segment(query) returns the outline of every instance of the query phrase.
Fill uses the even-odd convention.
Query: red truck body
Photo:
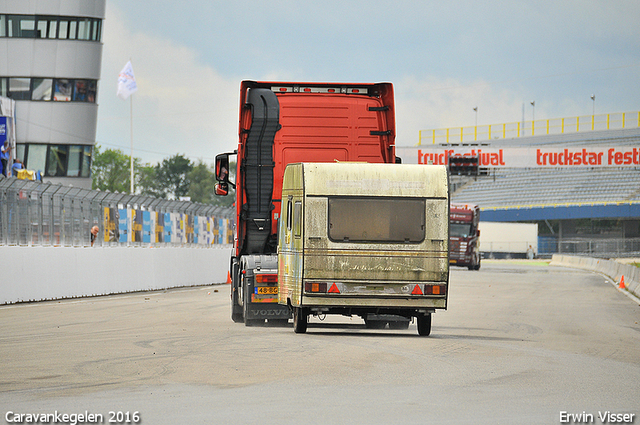
[[[481,262],[479,247],[479,239],[480,233],[478,228],[480,208],[476,205],[452,203],[450,205],[449,260],[451,265],[467,267],[471,270],[479,270]]]
[[[288,320],[290,314],[286,307],[277,304],[277,236],[284,170],[288,163],[350,161],[377,163],[396,163],[395,148],[395,110],[392,83],[307,83],[242,81],[240,88],[239,141],[237,146],[236,191],[236,222],[233,252],[230,265],[232,310],[232,320],[250,325],[267,320]],[[225,194],[228,182],[228,158],[231,153],[216,156],[216,175],[219,181],[218,194]]]

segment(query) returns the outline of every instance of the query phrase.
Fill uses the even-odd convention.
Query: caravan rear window
[[[329,239],[335,242],[414,243],[422,242],[425,237],[425,199],[414,198],[350,197],[332,197],[328,199]]]

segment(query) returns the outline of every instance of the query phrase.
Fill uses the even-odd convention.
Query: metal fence
[[[537,251],[535,255],[540,258],[551,258],[553,254],[563,254],[594,257],[599,258],[640,258],[640,238],[591,238],[587,237],[573,238],[560,240],[554,236],[537,236]],[[480,250],[483,258],[525,258],[529,245],[533,245],[532,242],[483,242],[481,236],[480,241]]]
[[[138,246],[189,245],[208,247],[232,243],[233,227],[233,209],[181,201],[175,201],[145,196],[105,192],[32,181],[0,177],[0,245],[35,246],[91,246],[91,228],[96,224],[100,230],[94,245]]]
[[[539,237],[538,242],[538,254],[542,256],[550,256],[553,254],[584,255],[600,258],[627,258],[636,257],[640,258],[640,238],[576,238],[561,240],[551,237]]]
[[[420,130],[417,146],[432,144],[465,143],[497,139],[507,139],[531,136],[572,133],[588,131],[607,130],[631,128],[640,128],[640,111],[601,114],[573,117],[507,123],[491,124],[487,125]]]

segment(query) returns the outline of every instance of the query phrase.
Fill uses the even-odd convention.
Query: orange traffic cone
[[[619,289],[625,289],[624,276],[623,274],[621,277],[621,279],[619,285]]]
[[[232,282],[230,274],[230,272],[228,272],[227,281],[226,283],[229,284],[233,283]]]

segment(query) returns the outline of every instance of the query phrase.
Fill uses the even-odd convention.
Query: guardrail
[[[592,115],[564,118],[493,124],[479,126],[457,127],[423,130],[419,130],[419,140],[416,146],[427,144],[467,143],[479,141],[486,141],[496,139],[506,139],[530,136],[571,133],[588,131],[633,128],[640,128],[640,112],[626,112]]]
[[[91,246],[91,228],[97,225],[100,230],[94,244],[100,246],[194,246],[207,247],[231,244],[233,240],[233,209],[190,202],[168,200],[146,196],[105,192],[47,183],[0,177],[0,245],[29,246],[61,246],[74,247]]]
[[[574,256],[554,254],[550,265],[575,268],[597,272],[605,275],[620,289],[628,292],[637,298],[640,297],[640,268],[627,264],[623,264],[616,261],[579,256]]]

